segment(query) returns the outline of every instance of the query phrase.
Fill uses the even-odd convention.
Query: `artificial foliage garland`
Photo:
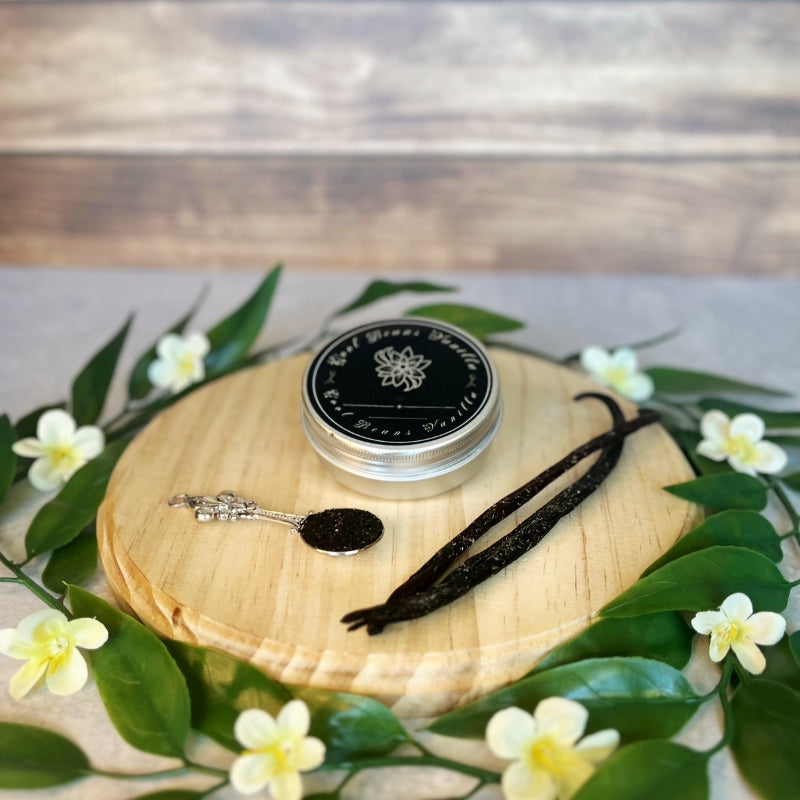
[[[545,656],[523,679],[435,720],[428,729],[444,736],[483,738],[489,729],[489,746],[521,772],[525,756],[504,745],[503,725],[525,728],[530,749],[542,746],[534,731],[546,724],[545,714],[570,714],[578,733],[559,750],[572,755],[601,732],[614,731],[620,746],[605,749],[598,769],[573,785],[556,784],[560,796],[584,800],[643,797],[668,784],[676,797],[708,797],[708,760],[728,747],[744,779],[764,798],[788,798],[800,782],[800,766],[794,756],[800,736],[800,631],[786,636],[777,621],[795,585],[777,567],[785,547],[800,546],[800,516],[791,495],[800,488],[800,473],[745,475],[735,457],[717,458],[725,442],[707,438],[712,423],[756,414],[770,431],[770,444],[800,451],[800,412],[759,410],[727,396],[783,393],[719,376],[663,367],[637,372],[629,354],[649,341],[610,353],[596,348],[558,360],[565,366],[582,366],[608,385],[644,395],[693,464],[698,478],[666,490],[710,509],[711,515],[648,568],[638,582],[606,606],[588,629]],[[350,304],[330,314],[313,336],[253,353],[251,349],[266,320],[282,271],[276,266],[247,301],[203,336],[182,338],[197,304],[136,362],[128,381],[128,403],[115,417],[97,426],[132,319],[91,359],[74,380],[70,400],[53,408],[68,409],[73,428],[50,409],[38,409],[14,423],[0,416],[0,504],[13,483],[24,478],[37,457],[47,456],[42,430],[69,432],[68,443],[86,464],[73,469],[62,489],[34,516],[25,538],[26,558],[17,564],[0,552],[7,575],[0,580],[20,584],[38,596],[62,642],[69,641],[72,670],[81,671],[81,647],[93,648],[89,657],[101,697],[121,738],[142,751],[178,759],[175,775],[192,770],[212,775],[208,789],[154,792],[140,798],[207,798],[232,778],[236,788],[252,789],[241,755],[232,772],[194,763],[186,751],[186,738],[192,727],[236,753],[278,746],[257,734],[275,728],[309,756],[290,773],[314,768],[342,773],[338,786],[316,798],[346,797],[346,784],[361,771],[391,766],[446,767],[475,779],[464,800],[502,777],[499,773],[435,755],[412,736],[385,706],[367,697],[279,685],[248,664],[214,650],[160,639],[131,617],[80,587],[95,572],[97,556],[92,524],[115,462],[132,436],[158,412],[197,387],[232,371],[309,346],[329,336],[340,318],[394,294],[449,291],[429,283],[374,281]],[[31,726],[0,722],[0,789],[54,787],[97,773],[86,754],[62,735]],[[468,330],[487,344],[504,345],[492,337],[522,326],[515,320],[475,308],[434,303],[407,312],[437,318]],[[704,704],[718,702],[724,721],[721,739],[705,752],[670,741]],[[712,656],[720,660],[719,682],[709,694],[698,695],[684,674],[695,634],[711,634]],[[779,534],[762,513],[771,494],[782,509],[791,529]],[[78,621],[94,618],[109,635],[69,633]],[[31,474],[51,488],[57,477],[46,461]],[[189,356],[185,380],[171,368],[181,363],[180,343],[189,340]],[[754,676],[753,651],[765,643],[766,669]],[[740,440],[738,454],[754,456],[758,435]],[[18,680],[20,696],[39,681],[41,670]],[[35,559],[46,563],[40,584],[25,569]],[[300,791],[300,784],[269,784],[273,795]],[[737,650],[737,634],[751,625],[748,650]],[[63,673],[53,669],[52,692],[63,686]],[[513,777],[504,779],[504,793],[514,798]],[[8,630],[0,634],[0,648],[14,638]],[[86,428],[100,430],[104,446],[97,454],[97,434]],[[760,629],[774,622],[769,637]]]

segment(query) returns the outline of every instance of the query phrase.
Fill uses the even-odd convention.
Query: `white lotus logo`
[[[407,392],[419,388],[426,377],[425,371],[432,362],[421,355],[415,355],[410,346],[404,347],[401,351],[397,351],[394,347],[390,346],[376,352],[374,358],[377,364],[376,373],[381,380],[382,386],[393,386],[402,389]]]

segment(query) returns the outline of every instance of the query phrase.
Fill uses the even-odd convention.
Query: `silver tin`
[[[356,491],[379,497],[405,499],[429,496],[452,489],[476,473],[500,423],[502,406],[496,370],[485,348],[468,333],[437,321],[417,318],[375,322],[343,333],[316,354],[305,371],[302,394],[302,422],[309,441],[337,480]]]

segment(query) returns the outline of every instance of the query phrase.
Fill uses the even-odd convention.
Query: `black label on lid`
[[[485,406],[492,388],[492,375],[486,356],[477,344],[451,328],[420,320],[395,320],[366,326],[340,336],[316,356],[308,372],[306,387],[312,408],[331,427],[358,440],[380,444],[401,445],[424,443],[449,435],[463,428],[476,418]]]

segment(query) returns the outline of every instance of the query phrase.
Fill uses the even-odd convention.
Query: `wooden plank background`
[[[800,274],[800,3],[621,0],[614,2],[400,2],[220,0],[84,0],[77,2],[0,2],[0,262],[30,265],[264,268],[279,260],[296,269],[391,270],[478,270]]]

